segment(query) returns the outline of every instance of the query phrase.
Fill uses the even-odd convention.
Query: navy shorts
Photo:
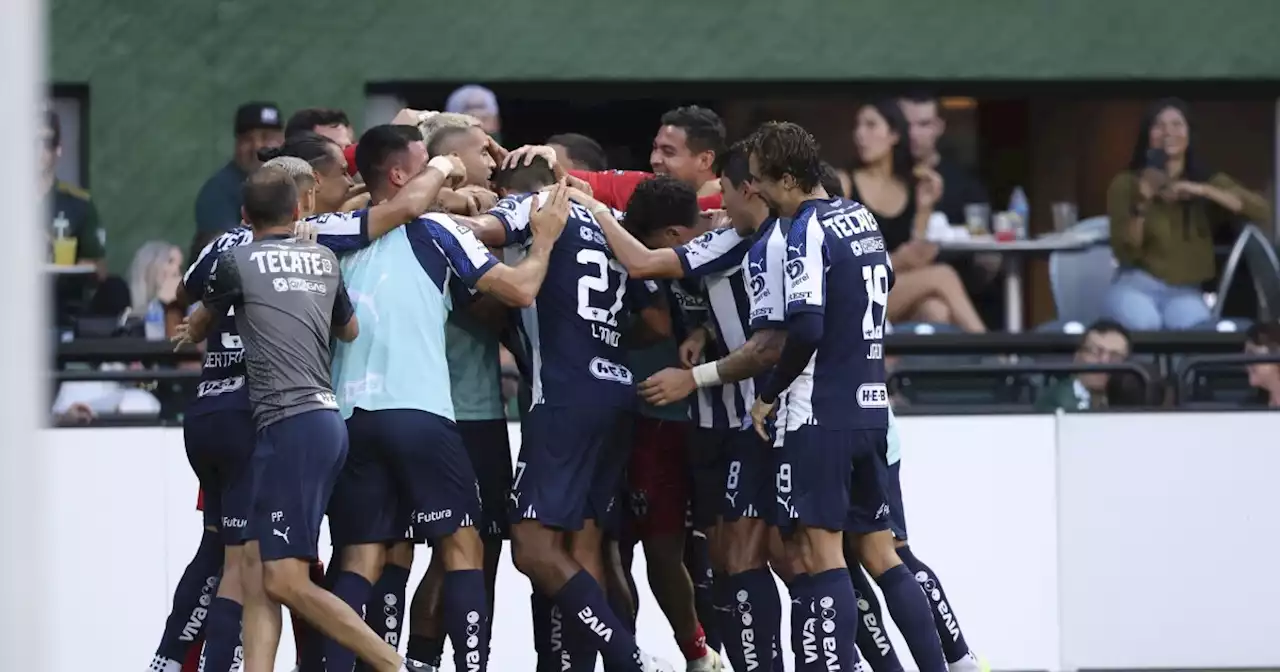
[[[371,411],[356,409],[346,425],[350,441],[350,450],[329,504],[330,530],[335,547],[392,542],[410,537],[416,540],[437,539],[448,536],[462,527],[474,526],[481,512],[475,473],[455,422],[422,410],[402,409]]]
[[[780,527],[788,530],[797,524],[821,529],[863,534],[892,529],[893,522],[887,495],[888,472],[885,455],[887,439],[886,430],[831,429],[815,425],[805,425],[787,433],[784,446],[777,450],[776,472],[777,514]]]
[[[618,488],[627,459],[624,448],[627,410],[606,407],[557,406],[538,404],[529,411],[522,426],[522,442],[511,490],[510,503],[511,520],[536,520],[548,527],[569,531],[581,530],[584,520],[596,520],[603,527],[609,526],[612,509],[616,508]]]
[[[332,492],[348,451],[347,430],[337,410],[318,409],[288,417],[259,430],[255,450],[251,460],[253,474],[254,504],[249,528],[251,537],[260,543],[261,557],[265,561],[293,558],[313,561],[317,559],[319,530]]]
[[[508,513],[510,489],[512,478],[512,459],[506,419],[458,421],[457,426],[479,483],[481,505],[480,530],[484,536],[496,539],[505,539],[509,537]]]
[[[183,427],[187,457],[199,481],[203,494],[204,526],[218,529],[223,542],[228,545],[240,545],[246,541],[248,520],[252,507],[253,485],[250,464],[257,438],[253,420],[249,411],[221,411],[185,417]]]
[[[693,528],[706,531],[711,528],[721,514],[725,491],[727,464],[737,430],[729,428],[718,429],[695,427],[690,430],[686,451],[691,482],[690,513]]]
[[[886,500],[890,508],[891,519],[893,524],[892,529],[896,539],[900,541],[908,541],[907,529],[900,478],[900,467],[900,461],[887,466]]]
[[[732,522],[742,518],[758,518],[774,524],[776,507],[774,449],[755,432],[753,427],[734,431],[722,472],[724,480],[723,495],[719,513],[724,522]]]

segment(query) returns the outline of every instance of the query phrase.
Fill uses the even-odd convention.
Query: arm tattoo
[[[765,373],[776,364],[786,340],[786,331],[781,329],[762,329],[756,331],[745,344],[717,361],[717,371],[723,384],[733,383]]]

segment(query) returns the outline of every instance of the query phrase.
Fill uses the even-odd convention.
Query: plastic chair
[[[1053,252],[1049,257],[1049,273],[1058,321],[1076,321],[1088,325],[1101,316],[1101,299],[1111,284],[1117,265],[1110,247],[1104,243],[1109,237],[1109,219],[1105,215],[1082,220],[1068,230],[1071,234],[1089,237],[1104,242],[1079,251]]]

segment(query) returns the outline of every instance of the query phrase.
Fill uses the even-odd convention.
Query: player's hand
[[[470,199],[474,208],[473,214],[480,214],[486,212],[496,206],[498,199],[497,194],[483,187],[473,185],[471,186],[464,186],[456,190],[456,192]]]
[[[565,184],[570,200],[584,206],[589,210],[593,210],[595,206],[600,204],[589,191],[585,191],[577,187],[570,184],[566,178]]]
[[[731,226],[732,222],[727,211],[722,209],[713,209],[700,212],[701,217],[707,220],[708,224],[711,229],[717,229]]]
[[[755,400],[751,409],[751,414],[753,425],[758,435],[766,442],[770,440],[767,424],[768,420],[773,414],[776,403],[766,403],[757,397]]]
[[[501,165],[502,169],[507,169],[519,166],[528,166],[537,158],[542,157],[554,170],[558,164],[554,149],[545,145],[525,145],[507,154]]]
[[[593,196],[594,191],[589,182],[569,174],[565,173],[564,178],[569,186],[588,196]]]
[[[678,349],[680,363],[687,369],[692,369],[701,360],[707,342],[708,334],[705,328],[700,327],[691,331],[687,338],[681,343]]]
[[[175,329],[175,334],[170,339],[174,346],[174,352],[180,351],[184,345],[189,345],[194,343],[190,334],[190,318],[188,315]]]
[[[402,108],[396,115],[390,123],[392,125],[401,125],[416,126],[439,113],[434,111],[427,111],[417,110],[410,108]]]
[[[484,149],[494,161],[497,166],[503,166],[506,159],[510,152],[503,147],[490,135],[486,135],[486,143]]]
[[[456,188],[461,186],[465,180],[467,175],[466,166],[456,154],[434,156],[428,163],[428,168],[432,168],[444,174],[446,186]]]
[[[566,225],[569,211],[569,202],[568,189],[562,179],[550,191],[545,198],[541,206],[530,214],[530,225],[534,238],[549,241],[556,241]]]
[[[693,393],[697,388],[691,372],[686,369],[670,367],[661,370],[652,375],[640,384],[638,390],[646,402],[655,406],[663,406],[681,401]]]
[[[315,224],[304,220],[295,223],[294,238],[300,242],[316,243],[318,238],[318,230]]]

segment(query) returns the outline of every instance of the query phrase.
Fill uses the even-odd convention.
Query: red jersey
[[[594,198],[603,204],[618,210],[624,210],[637,185],[655,176],[651,172],[613,170],[605,171],[585,171],[571,170],[568,174],[585,181],[591,186]],[[718,193],[698,198],[699,210],[715,210],[723,207],[721,194]]]

